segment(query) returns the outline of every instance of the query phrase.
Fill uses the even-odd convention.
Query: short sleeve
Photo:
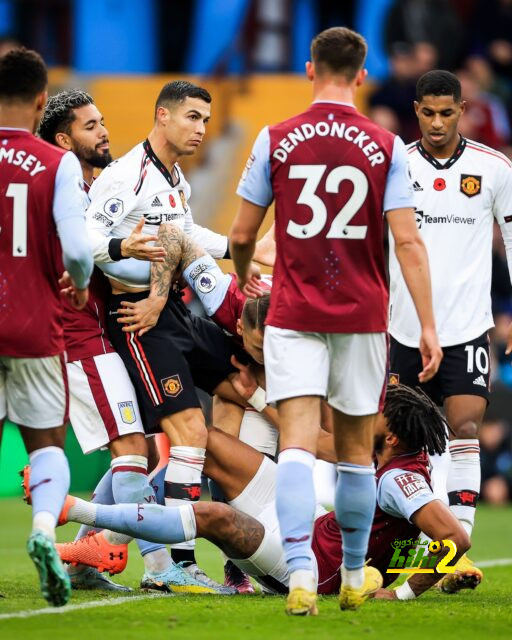
[[[237,194],[243,198],[256,205],[264,207],[268,207],[273,200],[273,195],[272,186],[270,178],[270,137],[268,127],[264,127],[260,132],[254,144],[251,154],[248,159],[237,188]]]
[[[512,169],[508,163],[503,162],[503,167],[499,170],[498,179],[494,196],[493,207],[493,213],[497,221],[501,225],[507,223],[512,223]]]
[[[414,193],[408,165],[407,154],[406,148],[403,142],[399,136],[395,136],[391,162],[387,177],[383,205],[384,212],[396,209],[414,207]]]
[[[399,518],[404,518],[409,521],[414,513],[434,499],[433,493],[426,480],[421,474],[400,469],[392,469],[383,475],[380,479],[377,490],[377,503],[382,510],[392,516]]]

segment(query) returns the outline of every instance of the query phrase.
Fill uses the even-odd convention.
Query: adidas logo
[[[414,191],[423,191],[423,189],[417,180],[413,183],[413,187]]]
[[[152,202],[151,205],[153,207],[159,207],[163,206],[157,195]]]
[[[484,379],[482,375],[478,376],[473,382],[474,385],[477,385],[485,387],[487,386]]]

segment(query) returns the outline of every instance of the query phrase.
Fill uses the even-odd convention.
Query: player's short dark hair
[[[93,98],[87,93],[79,89],[72,89],[59,92],[48,99],[45,109],[38,128],[38,134],[42,139],[51,144],[56,144],[55,137],[57,133],[65,133],[70,135],[72,122],[76,119],[75,109],[92,104],[94,104]]]
[[[164,107],[168,108],[171,103],[176,102],[180,103],[185,101],[186,97],[198,98],[210,104],[212,100],[210,93],[205,89],[187,81],[180,80],[170,82],[165,85],[160,92],[155,105],[155,115],[158,107]]]
[[[264,331],[265,321],[268,313],[270,302],[270,292],[266,291],[262,296],[255,299],[247,298],[243,308],[241,317],[244,328],[248,330],[252,330],[256,329],[262,332]]]
[[[453,96],[454,102],[460,102],[461,98],[461,85],[459,79],[451,72],[444,70],[431,70],[420,77],[416,86],[416,98],[419,103],[426,95],[441,96]]]
[[[46,90],[48,79],[46,66],[42,58],[36,51],[27,49],[23,47],[19,47],[12,50],[0,57],[0,101],[7,102],[13,101],[30,102],[39,94]]]
[[[367,44],[364,38],[358,33],[345,27],[334,27],[323,31],[316,36],[311,43],[311,58],[315,66],[316,71],[320,73],[327,72],[343,75],[349,80],[353,80],[359,70],[363,68],[367,53]]]
[[[383,413],[387,420],[389,430],[398,437],[401,443],[406,446],[408,450],[413,451],[423,450],[431,454],[442,454],[446,448],[446,423],[439,410],[429,397],[418,387],[414,389],[400,384],[398,385],[388,385]]]

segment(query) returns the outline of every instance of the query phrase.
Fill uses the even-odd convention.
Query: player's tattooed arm
[[[229,558],[238,559],[248,558],[254,554],[261,544],[265,531],[264,526],[254,518],[227,505],[219,503],[206,503],[196,505],[194,509],[196,518],[198,537],[204,537],[220,548]]]
[[[141,336],[155,326],[166,303],[172,282],[175,278],[177,269],[182,257],[184,235],[180,228],[173,224],[165,223],[159,227],[157,244],[165,249],[166,253],[164,262],[152,262],[151,267],[151,274],[150,293],[148,297],[134,303],[125,301],[121,302],[121,308],[117,310],[119,315],[118,322],[124,325],[123,332],[138,332]]]
[[[208,254],[205,250],[197,244],[188,236],[182,232],[182,236],[181,240],[182,246],[182,252],[181,256],[180,269],[182,272],[196,260]]]

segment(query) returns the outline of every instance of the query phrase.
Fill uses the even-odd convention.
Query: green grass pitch
[[[72,638],[76,640],[173,639],[200,640],[204,639],[283,640],[290,638],[306,639],[387,638],[410,640],[457,638],[512,638],[512,564],[484,568],[484,581],[476,591],[449,596],[432,591],[414,602],[369,602],[357,612],[340,612],[335,597],[320,597],[318,618],[286,618],[283,597],[241,596],[232,597],[182,596],[138,599],[113,606],[97,606],[117,597],[98,592],[73,592],[71,605],[91,603],[90,607],[53,614],[8,618],[9,614],[41,609],[47,606],[40,595],[35,570],[24,549],[30,521],[30,512],[20,499],[0,500],[1,516],[0,557],[0,639],[7,640]],[[512,558],[512,508],[494,509],[483,506],[479,508],[471,558],[482,561]],[[198,556],[200,563],[213,577],[220,578],[222,569],[219,551],[207,542],[198,541]],[[131,545],[128,568],[118,581],[134,588],[133,597],[141,596],[136,590],[142,573],[142,564],[136,547]],[[59,530],[59,540],[70,539],[77,527],[68,525]]]

